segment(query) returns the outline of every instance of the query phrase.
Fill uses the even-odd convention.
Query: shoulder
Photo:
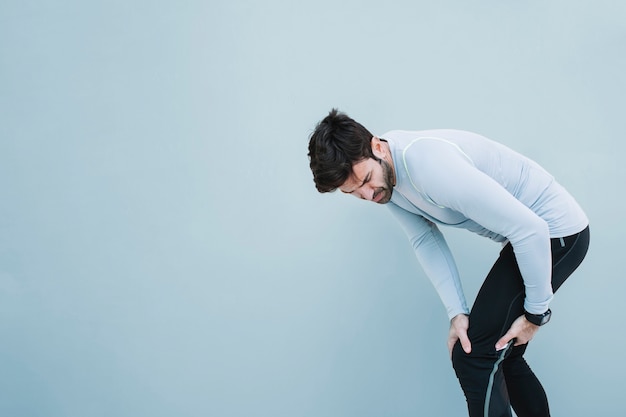
[[[431,132],[435,134],[425,134],[416,137],[405,145],[402,150],[402,161],[408,168],[412,165],[417,165],[424,169],[432,169],[436,170],[445,169],[449,169],[451,164],[466,163],[473,165],[472,159],[459,143],[455,139],[445,135],[438,135],[437,132]]]
[[[379,137],[392,141],[401,150],[407,152],[414,149],[427,149],[440,150],[444,152],[449,151],[461,151],[460,144],[466,143],[474,136],[479,136],[471,132],[452,129],[430,129],[426,130],[409,131],[407,130],[393,130],[385,133]]]

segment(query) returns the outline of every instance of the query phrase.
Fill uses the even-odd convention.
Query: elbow
[[[513,243],[516,242],[526,242],[536,240],[549,240],[550,236],[549,226],[548,226],[547,222],[538,216],[533,216],[532,218],[526,219],[526,221],[518,223],[516,228],[512,231],[511,235],[506,237]]]
[[[409,236],[409,240],[411,245],[414,250],[416,250],[421,246],[428,243],[428,242],[432,242],[435,237],[436,231],[436,226],[432,223],[429,222],[429,226],[426,230],[421,233]]]

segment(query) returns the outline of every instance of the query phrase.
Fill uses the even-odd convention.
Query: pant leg
[[[528,365],[523,357],[527,344],[514,347],[509,357],[503,362],[502,367],[511,404],[518,417],[545,416],[549,416],[549,407],[547,397],[544,389],[536,376]]]
[[[501,352],[495,352],[495,343],[508,329],[516,318],[523,314],[524,284],[516,262],[512,246],[508,244],[503,250],[487,276],[478,294],[470,315],[470,325],[468,335],[472,343],[472,351],[469,355],[464,353],[459,342],[454,346],[452,359],[454,368],[467,400],[470,416],[511,416],[510,402],[520,417],[533,416],[549,416],[547,401],[543,388],[522,357],[525,347],[514,347]],[[562,239],[552,239],[553,289],[556,291],[581,262],[587,250],[589,239],[588,229],[579,234]],[[519,414],[524,411],[522,406],[529,398],[534,399],[530,407],[534,414]],[[509,371],[505,376],[504,368]]]
[[[510,243],[502,251],[487,276],[478,294],[470,314],[468,336],[472,344],[471,354],[466,354],[458,343],[454,346],[452,358],[455,371],[466,397],[470,416],[511,416],[510,400],[502,368],[497,365],[501,355],[507,355],[507,351],[499,352],[495,351],[495,343],[506,331],[523,310],[523,281]]]
[[[527,345],[522,345],[513,348],[511,354],[503,363],[503,369],[511,405],[519,417],[536,417],[549,416],[548,400],[544,390],[539,381],[523,357]],[[551,240],[552,257],[553,261],[552,282],[553,291],[556,291],[581,263],[587,251],[589,243],[589,229],[585,230],[579,234],[564,238]]]

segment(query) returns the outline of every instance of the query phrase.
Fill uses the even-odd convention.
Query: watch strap
[[[541,326],[549,322],[549,321],[551,317],[551,311],[549,308],[545,313],[541,314],[533,314],[526,311],[524,312],[526,318],[529,322],[534,324],[538,326]]]

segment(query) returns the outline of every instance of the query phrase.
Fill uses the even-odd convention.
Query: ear
[[[371,140],[371,145],[374,156],[375,156],[380,159],[384,159],[387,150],[382,141],[377,136],[373,136]]]

